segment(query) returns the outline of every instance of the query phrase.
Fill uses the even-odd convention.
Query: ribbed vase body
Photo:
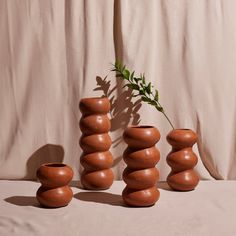
[[[125,131],[123,136],[125,141],[128,145],[127,149],[124,151],[123,158],[127,165],[127,166],[123,173],[123,179],[126,184],[126,186],[122,193],[123,200],[127,205],[145,207],[154,205],[159,198],[160,193],[156,185],[159,178],[159,171],[154,167],[158,162],[160,158],[160,154],[158,150],[154,145],[160,140],[160,134],[158,130],[154,127],[150,126],[138,126],[134,127],[128,127]]]
[[[113,164],[113,159],[112,155],[109,150],[111,146],[112,142],[110,137],[108,133],[111,127],[110,121],[107,114],[110,110],[110,103],[107,97],[101,98],[85,98],[81,100],[79,105],[82,116],[80,122],[80,127],[82,134],[80,141],[80,145],[83,151],[82,156],[81,154],[80,162],[84,169],[81,176],[81,183],[85,189],[98,190],[108,189],[112,185],[114,178],[113,172],[111,168]]]
[[[167,140],[172,147],[172,151],[168,154],[167,159],[167,164],[171,167],[171,171],[167,178],[167,182],[172,189],[180,191],[189,191],[194,189],[198,185],[199,179],[198,175],[193,169],[196,165],[198,161],[197,155],[193,152],[192,147],[197,141],[197,134],[191,130],[187,129],[177,129],[170,132],[167,136]]]
[[[49,163],[47,164],[43,164],[37,171],[37,177],[41,183],[41,187],[38,190],[36,194],[37,199],[42,206],[47,207],[62,207],[68,205],[68,204],[71,200],[73,196],[73,192],[69,186],[69,184],[72,179],[73,175],[73,171],[69,166],[65,164],[55,163]]]

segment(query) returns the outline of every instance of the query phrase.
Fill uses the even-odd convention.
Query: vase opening
[[[139,128],[137,129],[142,128],[153,128],[153,126],[147,125],[142,125],[140,126],[134,126],[131,128]]]
[[[107,96],[99,96],[101,97],[97,96],[96,97],[92,97],[82,98],[85,99],[95,99],[93,100],[100,99],[107,98]]]
[[[183,128],[181,129],[175,129],[177,130],[181,130],[186,131],[191,130],[187,128]]]
[[[66,165],[67,164],[57,163],[48,163],[50,164],[45,164],[46,167],[65,167]]]

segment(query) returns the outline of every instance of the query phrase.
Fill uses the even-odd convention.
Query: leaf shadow
[[[107,96],[110,101],[111,107],[110,111],[111,121],[111,132],[121,129],[124,130],[129,124],[134,125],[138,125],[140,122],[140,114],[138,113],[142,105],[140,99],[133,101],[132,90],[128,89],[123,90],[122,86],[124,85],[122,83],[119,79],[114,87],[111,86],[111,80],[108,79],[107,76],[103,78],[99,76],[96,77],[97,87],[93,91],[101,91],[106,98]],[[122,134],[112,141],[114,147],[116,147],[123,142]]]

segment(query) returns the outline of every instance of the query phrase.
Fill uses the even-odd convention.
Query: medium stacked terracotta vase
[[[38,190],[36,194],[37,199],[42,206],[49,207],[62,207],[68,205],[68,204],[71,200],[73,196],[73,193],[71,189],[68,185],[70,182],[73,176],[73,171],[69,166],[65,164],[55,163],[50,163],[46,164],[43,164],[37,171],[37,177],[41,183],[42,184],[40,188]]]
[[[197,134],[191,130],[187,129],[173,129],[167,136],[167,140],[172,147],[172,151],[168,154],[167,158],[167,162],[171,169],[171,173],[167,176],[167,181],[170,187],[175,190],[183,191],[187,191],[192,190],[198,185],[199,179],[198,174],[193,170],[194,166],[198,163],[198,159],[195,153],[193,152],[192,147],[197,141]]]
[[[127,165],[127,166],[123,173],[123,180],[127,185],[123,191],[122,196],[124,201],[127,205],[144,207],[154,205],[159,198],[160,193],[156,185],[157,181],[159,177],[159,171],[155,167],[160,158],[160,154],[158,150],[154,145],[160,140],[160,134],[158,130],[154,127],[150,126],[138,126],[134,127],[130,127],[126,129],[123,136],[125,141],[128,145],[127,149],[124,151],[123,158]]]
[[[85,98],[81,100],[79,105],[82,115],[80,122],[80,128],[82,132],[82,136],[80,140],[80,145],[83,151],[80,160],[81,164],[84,168],[84,169],[81,175],[81,182],[84,188],[87,189],[99,190],[108,189],[112,185],[114,178],[113,172],[111,168],[113,163],[113,159],[112,155],[109,150],[111,146],[112,142],[110,137],[108,133],[111,126],[110,121],[107,114],[110,110],[110,103],[107,97],[98,98]]]

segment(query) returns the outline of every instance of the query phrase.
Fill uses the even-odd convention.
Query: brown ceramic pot
[[[171,167],[171,171],[167,178],[167,182],[172,189],[180,191],[189,191],[194,189],[197,185],[199,181],[199,177],[197,173],[193,169],[197,163],[198,159],[195,153],[193,152],[192,147],[197,141],[197,134],[189,129],[175,129],[170,132],[167,136],[167,140],[172,147],[172,151],[168,154],[167,159],[167,164]]]
[[[80,162],[84,169],[81,175],[81,183],[85,189],[99,190],[108,189],[112,185],[114,178],[113,172],[111,168],[113,164],[113,159],[112,155],[109,151],[112,143],[111,139],[108,133],[111,127],[110,121],[107,115],[110,109],[110,103],[107,97],[98,98],[100,97],[95,97],[93,98],[85,98],[81,100],[79,105],[82,115],[80,122],[80,127],[82,134],[80,141],[80,145],[83,151],[82,156],[81,154]]]
[[[124,151],[123,158],[127,165],[127,166],[123,173],[123,180],[127,185],[123,191],[122,196],[124,201],[127,205],[145,207],[154,205],[159,198],[160,193],[156,186],[157,181],[159,178],[159,171],[155,167],[160,158],[160,154],[154,145],[160,140],[160,134],[158,130],[154,127],[150,126],[135,126],[133,127],[128,127],[125,131],[123,136],[124,140],[128,145],[127,149]]]
[[[70,182],[73,176],[73,171],[68,165],[59,163],[46,163],[48,164],[43,164],[37,171],[37,177],[41,183],[42,184],[40,188],[38,190],[36,194],[37,199],[42,206],[49,207],[62,207],[68,205],[68,204],[71,200],[73,196],[73,192],[72,191],[68,185]]]

